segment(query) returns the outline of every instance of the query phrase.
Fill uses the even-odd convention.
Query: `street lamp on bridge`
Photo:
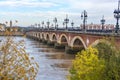
[[[57,24],[56,24],[56,28],[57,30],[59,25]]]
[[[85,25],[86,26],[87,19],[88,15],[87,17],[87,12],[84,10],[81,15],[81,19],[83,20],[83,28],[84,32],[86,29]]]
[[[63,22],[63,27],[64,29],[65,22]]]
[[[39,29],[41,28],[40,22],[38,25]]]
[[[56,25],[57,21],[57,18],[55,17],[53,21],[55,24],[55,29],[57,29],[57,23]]]
[[[64,23],[66,24],[66,31],[68,27],[67,25],[69,22],[68,15],[66,15],[66,19],[64,19]]]
[[[120,0],[119,0],[118,5],[118,9],[115,9],[114,12],[114,16],[116,19],[117,20],[115,29],[115,33],[118,33],[119,28],[119,24],[120,12],[119,8],[120,2]]]
[[[74,24],[73,20],[71,23],[72,29],[74,25]]]
[[[37,29],[37,23],[36,23],[34,25]]]
[[[101,20],[100,19],[102,26],[102,30],[104,30],[104,26],[105,22],[104,15]]]
[[[44,26],[44,21],[42,21],[42,30]]]
[[[49,19],[47,23],[47,27],[49,30],[50,21],[49,23]]]

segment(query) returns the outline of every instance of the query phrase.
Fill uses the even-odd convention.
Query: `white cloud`
[[[59,5],[49,2],[40,2],[33,0],[18,0],[20,1],[14,0],[8,0],[6,1],[0,1],[0,6],[4,6],[17,7],[23,7],[21,6],[28,7],[46,7],[44,8],[49,7],[57,6]]]
[[[85,10],[88,12],[88,23],[92,23],[90,22],[96,23],[100,23],[100,20],[103,15],[104,15],[107,23],[114,23],[115,20],[113,16],[113,12],[116,7],[117,9],[117,0],[116,2],[113,0],[99,0],[101,1],[95,0],[40,0],[42,1],[38,0],[6,0],[4,1],[0,1],[0,6],[6,6],[14,8],[12,7],[20,7],[24,6],[25,7],[32,8],[32,7],[41,9],[48,8],[50,8],[42,11],[33,10],[26,12],[22,13],[24,12],[15,11],[11,11],[6,13],[7,12],[2,11],[0,15],[4,16],[4,19],[8,20],[12,19],[12,20],[16,18],[17,19],[19,19],[19,23],[21,26],[21,24],[26,26],[32,24],[43,21],[43,20],[46,21],[49,19],[52,23],[53,18],[56,17],[57,17],[60,25],[62,26],[62,23],[64,19],[66,14],[68,14],[71,22],[72,19],[74,21],[76,26],[82,23],[80,16],[82,11]],[[59,8],[55,8],[58,7],[59,5]],[[7,18],[8,16],[9,18],[9,19]],[[70,24],[69,25],[70,27]]]
[[[2,12],[1,15],[5,16],[3,21],[3,18],[1,22],[5,23],[3,22],[7,21],[14,20],[12,21],[17,20],[18,20],[19,23],[18,24],[23,26],[27,26],[31,24],[39,23],[43,21],[47,22],[49,20],[52,24],[53,22],[54,17],[57,17],[59,23],[59,27],[60,25],[61,27],[64,20],[66,17],[66,12],[56,12],[52,11],[42,12],[39,11],[35,12],[30,12],[32,13],[27,12],[23,14],[22,14],[18,12],[7,12],[9,13]],[[70,20],[70,23],[71,23],[72,19],[74,21],[76,26],[80,24],[80,18],[77,16],[81,16],[77,13],[68,13],[68,16]],[[6,18],[9,17],[9,19]],[[69,24],[70,27],[71,24]]]

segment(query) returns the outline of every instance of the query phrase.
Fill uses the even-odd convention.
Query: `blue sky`
[[[88,23],[100,24],[100,20],[104,14],[106,20],[106,24],[115,24],[115,21],[113,13],[114,9],[116,9],[117,8],[118,0],[0,0],[0,21],[1,23],[5,23],[7,21],[13,20],[13,25],[28,26],[32,24],[39,23],[41,23],[43,21],[47,22],[49,20],[52,24],[53,22],[53,18],[56,17],[58,18],[58,22],[61,27],[62,25],[62,23],[67,13],[70,20],[70,23],[71,23],[72,19],[73,20],[75,24],[75,26],[80,26],[78,25],[82,24],[82,21],[80,17],[80,16],[84,9],[85,10],[87,11],[88,15],[87,23],[90,24]],[[15,20],[18,20],[18,22],[16,25]],[[70,25],[69,23],[69,27]]]

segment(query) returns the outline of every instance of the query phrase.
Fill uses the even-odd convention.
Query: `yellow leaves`
[[[34,72],[34,68],[32,66],[31,71]]]
[[[7,76],[3,76],[3,78],[4,80],[8,80],[8,77]]]
[[[28,77],[27,78],[25,75],[24,80],[29,80]]]
[[[13,41],[11,38],[7,38],[7,40],[1,44],[3,46],[0,48],[0,52],[3,54],[0,56],[0,63],[4,63],[5,64],[0,64],[0,72],[3,72],[1,73],[0,73],[0,77],[4,77],[4,80],[24,80],[22,79],[26,80],[30,80],[30,79],[34,80],[36,75],[37,75],[38,70],[39,66],[36,62],[32,61],[34,60],[33,56],[31,60],[31,58],[28,57],[30,56],[26,53],[23,43],[23,41],[18,42],[18,43]],[[2,74],[2,73],[6,73],[6,75]]]
[[[38,69],[39,67],[40,66],[36,63],[35,63],[37,67]]]
[[[100,75],[101,70],[104,68],[104,60],[100,60],[98,57],[98,52],[96,48],[89,47],[89,48],[81,52],[82,53],[79,52],[76,56],[75,60],[73,60],[73,63],[72,67],[70,71],[71,75],[69,78],[69,80],[100,80],[98,79],[94,79],[96,78],[92,79],[91,76],[92,75],[99,77],[98,74]]]
[[[29,58],[27,54],[24,54],[26,60],[29,60]]]
[[[26,72],[24,68],[25,67],[22,67],[17,69],[18,73],[24,75]]]

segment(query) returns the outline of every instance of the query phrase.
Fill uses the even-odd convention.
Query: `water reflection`
[[[73,59],[75,57],[73,55],[69,55],[63,54],[57,53],[59,54],[46,54],[46,58],[47,57],[51,59]]]
[[[36,62],[38,62],[39,66],[40,66],[38,74],[36,78],[36,80],[66,80],[66,75],[68,74],[68,70],[71,65],[71,61],[74,59],[74,55],[67,54],[63,51],[57,50],[53,48],[43,44],[37,41],[32,40],[27,38],[20,37],[16,37],[15,39],[16,41],[20,40],[24,40],[25,42],[25,47],[27,48],[25,48],[27,52],[28,53],[35,58]],[[4,39],[4,37],[1,37],[1,39]]]

